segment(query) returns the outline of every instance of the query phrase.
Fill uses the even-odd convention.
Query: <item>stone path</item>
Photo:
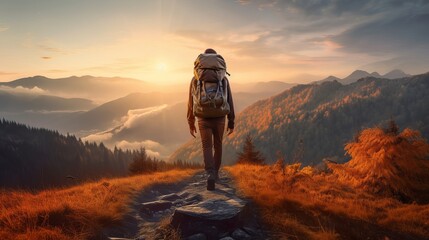
[[[237,194],[232,179],[225,171],[220,171],[220,181],[216,183],[216,191],[206,191],[206,176],[203,172],[199,172],[190,179],[176,184],[164,185],[156,185],[142,192],[130,207],[131,211],[125,218],[120,226],[104,230],[104,239],[119,240],[132,239],[136,240],[157,239],[167,239],[160,230],[161,226],[166,224],[180,230],[182,239],[191,240],[217,239],[228,240],[255,239],[268,239],[266,232],[262,230],[256,213],[252,207],[250,202]]]

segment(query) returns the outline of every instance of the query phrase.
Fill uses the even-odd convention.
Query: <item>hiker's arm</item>
[[[193,113],[193,100],[192,91],[194,79],[194,77],[191,81],[189,90],[188,107],[187,114],[187,118],[190,130],[191,135],[194,137],[195,137],[196,130],[195,125],[195,117]]]
[[[233,97],[232,97],[230,85],[228,79],[227,81],[227,100],[230,107],[230,112],[227,116],[228,120],[228,129],[234,129],[235,114],[234,110]],[[232,134],[232,131],[231,132]]]

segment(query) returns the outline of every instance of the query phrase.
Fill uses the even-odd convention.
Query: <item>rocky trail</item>
[[[204,172],[199,172],[189,179],[175,184],[163,185],[158,184],[144,190],[138,195],[130,206],[131,211],[126,216],[119,226],[103,230],[103,239],[118,240],[126,240],[167,239],[164,226],[169,225],[171,229],[178,229],[181,235],[180,239],[193,240],[215,239],[230,240],[253,239],[270,239],[259,222],[257,212],[250,201],[237,193],[233,180],[223,169],[220,173],[220,179],[216,184],[216,189],[212,191],[206,191],[206,176]]]

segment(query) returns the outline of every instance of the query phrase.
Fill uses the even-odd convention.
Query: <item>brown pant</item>
[[[225,129],[225,117],[218,118],[198,118],[198,124],[202,142],[203,156],[204,157],[205,169],[209,176],[209,178],[213,178],[215,173],[218,172],[221,164],[222,152],[222,142],[223,136]],[[214,155],[213,152],[213,147],[214,149]]]

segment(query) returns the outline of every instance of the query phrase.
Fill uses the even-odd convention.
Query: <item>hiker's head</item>
[[[204,53],[207,54],[217,54],[217,53],[214,49],[210,48],[206,49]]]

